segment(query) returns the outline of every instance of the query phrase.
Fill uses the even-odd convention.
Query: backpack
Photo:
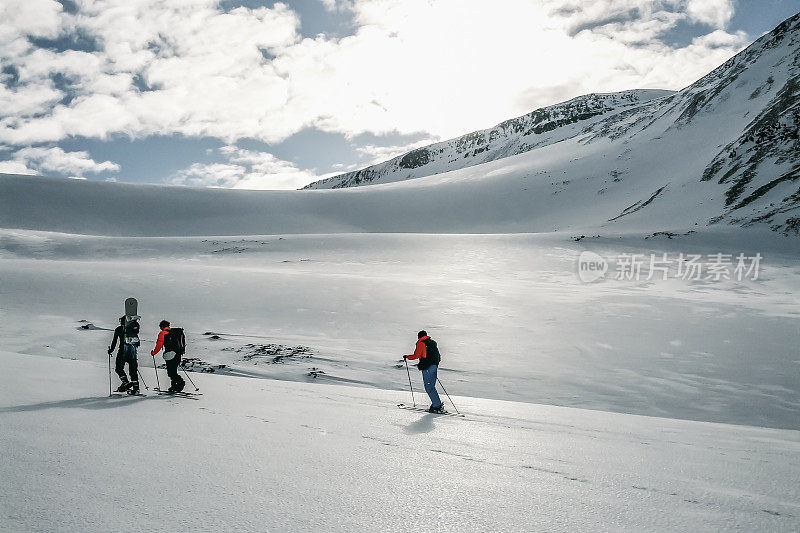
[[[170,330],[164,338],[164,352],[173,352],[179,355],[183,355],[185,352],[185,345],[186,347],[184,332],[182,328],[170,328]]]
[[[426,355],[423,359],[421,357],[417,366],[419,370],[425,370],[431,366],[440,364],[441,356],[436,341],[430,338],[428,338],[422,341],[425,345],[426,349]]]
[[[130,345],[136,346],[140,346],[140,341],[138,335],[140,328],[139,324],[135,317],[128,321],[124,327],[124,343]]]

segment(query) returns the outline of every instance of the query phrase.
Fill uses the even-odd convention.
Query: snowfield
[[[358,531],[704,530],[795,531],[800,527],[797,480],[800,475],[800,436],[797,432],[624,415],[559,407],[455,397],[465,419],[400,410],[394,404],[409,400],[408,393],[339,386],[217,376],[194,376],[205,395],[198,400],[157,396],[108,398],[102,387],[108,370],[104,364],[1,352],[0,357],[0,445],[4,451],[0,467],[0,529],[11,531]],[[150,382],[153,368],[143,370]]]
[[[0,233],[0,336],[4,350],[103,362],[125,297],[137,295],[147,351],[152,348],[162,317],[187,330],[190,356],[221,372],[302,381],[346,383],[401,390],[408,387],[401,356],[412,351],[418,329],[428,329],[444,352],[442,381],[460,395],[571,406],[639,414],[794,429],[800,428],[800,363],[796,348],[796,295],[800,290],[798,255],[786,251],[787,237],[750,230],[644,239],[640,234],[573,240],[565,234],[482,235],[361,234],[159,238],[94,237],[2,229]],[[606,280],[586,285],[577,278],[576,261],[586,249],[613,260],[618,254],[740,253],[764,255],[758,280],[675,280],[676,263],[670,279]],[[308,349],[275,363],[274,358],[297,347]]]
[[[783,235],[736,229],[666,238],[629,234],[574,240],[565,234],[475,235],[364,234],[212,237],[104,237],[13,229],[0,231],[0,448],[0,531],[147,531],[584,530],[796,531],[800,526],[797,483],[800,443],[795,323],[800,264]],[[143,323],[140,368],[149,387],[155,386],[150,350],[161,318],[186,328],[192,377],[204,393],[197,399],[157,397],[108,397],[106,346],[125,297],[136,294]],[[732,251],[765,255],[758,281],[613,280],[582,284],[576,273],[576,257],[587,249],[608,257],[621,253]],[[411,352],[417,329],[424,327],[438,340],[444,356],[440,377],[466,418],[453,418],[397,409],[410,400],[401,354]],[[426,402],[417,371],[411,368],[418,404]]]
[[[663,221],[637,229],[594,227],[581,240],[578,232],[503,234],[336,233],[264,235],[253,232],[275,214],[256,207],[271,195],[194,190],[187,199],[181,190],[54,180],[53,190],[15,219],[5,218],[0,235],[0,445],[4,451],[0,466],[0,531],[290,530],[731,530],[796,531],[800,525],[797,491],[800,397],[796,330],[800,264],[796,239],[758,228],[702,227],[698,232]],[[140,363],[149,386],[154,385],[149,353],[162,317],[187,330],[191,373],[205,395],[198,398],[107,398],[107,346],[125,297],[136,295],[143,324]],[[622,254],[718,253],[763,255],[758,280],[613,280],[614,258]],[[395,404],[410,401],[401,354],[411,352],[419,328],[427,328],[443,350],[441,379],[467,417],[460,419],[400,410]],[[3,211],[24,210],[31,190],[48,191],[43,179],[1,178]],[[609,279],[586,285],[578,279],[576,261],[584,250],[609,258]],[[73,233],[88,223],[79,216],[82,202],[93,202],[92,235]],[[133,196],[141,216],[117,221],[118,207]],[[476,223],[504,229],[505,211],[498,209]],[[301,211],[284,222],[316,228],[322,223]],[[303,206],[303,195],[340,195],[351,191],[300,191],[286,197]],[[182,197],[185,212],[160,208],[170,194]],[[202,236],[218,224],[241,235]],[[427,187],[424,179],[379,188]],[[418,402],[425,402],[418,373],[412,369]],[[653,235],[653,228],[674,230],[675,236]],[[337,216],[358,217],[341,205]],[[447,191],[428,188],[440,200]],[[162,236],[139,236],[162,229]]]

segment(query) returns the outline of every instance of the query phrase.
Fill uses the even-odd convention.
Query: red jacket
[[[154,356],[160,351],[163,346],[165,337],[171,329],[167,327],[161,331],[158,336],[156,345],[150,355]]]
[[[429,335],[421,338],[417,341],[414,354],[407,356],[408,359],[419,359],[427,357],[427,350],[426,345],[424,341],[430,338]]]
[[[436,342],[428,336],[424,336],[418,340],[416,346],[414,354],[405,357],[409,359],[419,359],[419,362],[416,367],[422,372],[432,366],[438,366],[440,363],[441,356]]]

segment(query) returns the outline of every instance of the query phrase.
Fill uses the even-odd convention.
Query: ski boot
[[[116,392],[125,392],[130,388],[132,387],[132,382],[128,381],[128,379],[126,378],[121,378],[122,382],[120,386],[116,389]]]
[[[131,383],[130,381],[130,386],[127,391],[127,393],[131,395],[135,395],[139,394],[139,386],[138,381],[132,381]]]
[[[175,380],[171,385],[168,390],[169,393],[176,393],[180,392],[184,389],[185,385],[185,380],[178,378],[180,380]]]
[[[436,407],[432,405],[428,408],[428,412],[435,413],[444,413],[444,405],[443,403]]]

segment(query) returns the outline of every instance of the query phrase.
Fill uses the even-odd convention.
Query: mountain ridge
[[[647,101],[672,95],[675,91],[656,89],[635,89],[611,93],[591,93],[537,109],[523,115],[503,121],[492,127],[471,132],[461,136],[415,149],[380,163],[313,182],[301,189],[312,189],[341,188],[406,180],[468,167],[522,153],[563,140],[580,131],[580,124],[591,119]],[[393,174],[403,174],[390,179],[384,179]],[[442,165],[442,159],[447,159],[446,166]]]
[[[305,189],[353,187],[413,179],[448,172],[539,149],[567,139],[578,138],[584,144],[605,140],[627,144],[638,135],[658,125],[659,119],[669,116],[670,122],[663,125],[662,133],[690,128],[698,117],[713,112],[731,96],[731,89],[740,90],[753,83],[744,78],[754,70],[763,69],[764,56],[782,47],[796,51],[782,56],[748,93],[748,101],[756,103],[744,112],[743,118],[755,117],[737,127],[738,134],[725,139],[714,154],[710,154],[702,170],[701,181],[714,182],[724,187],[725,203],[722,212],[710,218],[711,224],[726,220],[744,226],[766,221],[776,231],[797,233],[800,229],[800,217],[790,217],[776,223],[775,218],[800,207],[800,190],[780,197],[779,205],[758,206],[755,212],[741,211],[780,185],[796,182],[800,174],[800,147],[798,143],[800,78],[800,12],[783,22],[732,58],[680,91],[658,94],[658,90],[628,91],[606,95],[590,94],[540,109],[490,128],[417,149],[385,162],[309,184]],[[616,97],[624,104],[610,105],[597,101],[604,96]],[[450,156],[446,164],[441,164],[442,156]],[[462,160],[457,162],[451,155],[461,156]]]

